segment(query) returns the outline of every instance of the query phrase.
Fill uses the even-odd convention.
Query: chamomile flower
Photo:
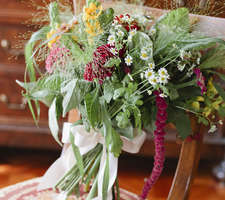
[[[148,60],[149,58],[147,51],[143,50],[142,49],[140,58],[143,60]]]
[[[115,41],[115,35],[110,35],[108,38],[108,44],[113,45],[114,45]]]
[[[116,55],[118,53],[116,49],[114,48],[110,48],[110,52],[114,55]]]
[[[117,30],[121,28],[123,26],[119,24],[115,26],[115,30],[116,28]]]
[[[156,33],[156,29],[155,28],[151,28],[149,32],[150,36],[154,36]]]
[[[168,83],[168,78],[165,76],[160,76],[158,77],[158,81],[160,84],[164,84],[163,85]]]
[[[157,85],[158,81],[156,76],[152,76],[152,77],[148,79],[149,82],[153,87]]]
[[[129,22],[130,20],[129,16],[128,15],[124,15],[122,19],[124,22]]]
[[[120,30],[117,32],[118,37],[122,38],[124,36],[124,32]]]
[[[154,77],[155,77],[155,72],[153,70],[149,69],[146,71],[145,72],[145,78],[148,79]]]
[[[132,64],[133,60],[133,58],[128,54],[125,59],[125,63],[129,66]]]
[[[137,29],[132,29],[129,33],[130,36],[134,36],[137,32]]]
[[[152,70],[155,68],[155,64],[152,62],[150,63],[148,63],[148,68]]]
[[[160,68],[158,71],[158,73],[160,77],[164,77],[169,78],[169,75],[166,69],[163,67],[164,68]]]

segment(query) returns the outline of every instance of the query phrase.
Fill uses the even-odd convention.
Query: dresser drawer
[[[14,65],[4,64],[0,63],[0,86],[1,84],[0,91],[0,116],[15,117],[17,117],[32,118],[31,114],[27,105],[24,98],[22,96],[21,92],[22,88],[18,85],[16,84],[15,80],[18,80],[23,81],[24,67],[24,65]],[[47,120],[47,107],[43,106],[42,105],[41,112],[41,120]]]
[[[21,25],[6,25],[0,24],[0,63],[9,63],[24,64],[24,46],[26,42],[25,40],[25,36],[28,35],[28,27]]]

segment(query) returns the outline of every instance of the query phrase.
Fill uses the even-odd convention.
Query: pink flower
[[[53,73],[54,69],[54,64],[59,61],[60,63],[63,59],[61,58],[67,55],[68,55],[69,51],[67,48],[63,47],[59,47],[54,43],[52,46],[52,47],[48,56],[47,57],[46,61],[45,62],[45,67],[48,73]],[[62,67],[65,63],[61,63]]]
[[[197,79],[197,84],[201,89],[201,94],[203,95],[207,90],[206,86],[205,85],[205,78],[199,68],[195,68],[194,71],[195,75],[196,73]]]

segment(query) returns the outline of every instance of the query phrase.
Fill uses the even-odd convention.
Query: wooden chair
[[[181,143],[181,149],[179,157],[179,160],[176,171],[169,194],[167,200],[188,200],[189,193],[193,180],[195,174],[197,169],[200,156],[200,150],[202,143],[203,139],[204,127],[199,125],[194,118],[191,118],[193,133],[200,134],[199,140],[194,140],[190,141],[186,140]],[[194,15],[191,14],[190,16],[192,20],[198,19],[198,26],[195,27],[195,31],[200,31],[209,36],[217,36],[225,38],[225,19],[213,17]],[[123,12],[130,12],[131,10],[136,11],[139,9],[143,10],[145,14],[150,14],[156,18],[160,17],[160,16],[169,11],[154,8],[144,7],[138,7],[134,5],[127,5],[122,7]],[[69,122],[76,122],[79,118],[78,112],[76,110],[72,110],[69,114]],[[103,3],[104,8],[115,7],[119,7],[121,11],[121,5],[114,5],[118,3],[108,1]],[[79,5],[80,9],[85,3],[85,0],[80,0]],[[75,12],[79,12],[78,8]]]

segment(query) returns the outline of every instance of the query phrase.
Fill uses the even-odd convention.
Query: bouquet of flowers
[[[149,191],[161,174],[165,160],[164,137],[166,133],[164,129],[166,123],[173,123],[176,127],[180,138],[184,139],[193,135],[189,115],[194,115],[198,122],[210,127],[210,132],[214,132],[218,125],[222,124],[222,120],[218,120],[216,114],[224,118],[225,114],[225,93],[220,83],[225,81],[225,75],[214,69],[225,68],[225,41],[218,38],[212,38],[193,32],[193,25],[189,19],[189,13],[187,9],[181,8],[168,12],[157,20],[150,16],[139,14],[134,15],[126,13],[115,14],[114,9],[110,8],[104,10],[101,4],[96,0],[88,0],[81,14],[74,17],[73,13],[56,2],[52,2],[49,6],[49,24],[44,26],[32,35],[26,46],[25,53],[27,67],[24,82],[16,82],[27,91],[23,94],[27,99],[33,116],[37,122],[39,111],[39,101],[49,106],[49,126],[53,136],[59,144],[64,143],[64,148],[61,157],[52,165],[43,178],[40,189],[54,187],[60,191],[60,199],[65,198],[72,194],[78,195],[81,187],[86,193],[85,199],[94,199],[102,200],[119,198],[117,175],[117,162],[122,150],[136,154],[144,141],[146,133],[154,133],[155,152],[153,172],[145,184],[140,199],[145,199]],[[67,115],[72,109],[78,109],[82,119],[73,124],[65,122],[61,141],[58,136],[59,130],[58,119]],[[34,104],[36,106],[37,116],[33,108]],[[41,67],[45,61],[45,70]]]

